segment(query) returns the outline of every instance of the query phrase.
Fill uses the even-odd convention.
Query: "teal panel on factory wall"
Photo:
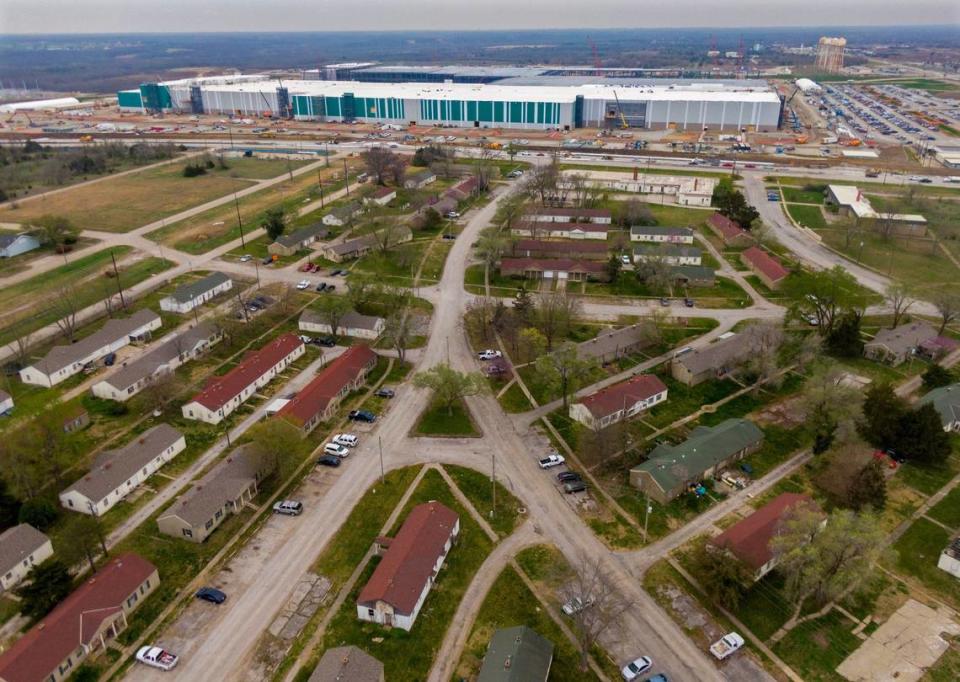
[[[458,121],[463,121],[462,108],[462,102],[458,101],[453,101],[450,103],[451,109],[451,120]]]
[[[340,99],[336,97],[325,97],[325,108],[330,116],[341,116],[341,106]]]
[[[478,109],[477,102],[473,101],[467,101],[467,120],[471,121],[475,121],[479,120],[478,113]]]
[[[131,90],[127,91],[120,91],[117,93],[118,101],[118,106],[123,107],[139,108],[143,107],[141,94],[139,90]]]
[[[509,105],[509,121],[515,123],[522,123],[522,110],[523,104],[519,102],[511,102]]]
[[[536,103],[528,102],[526,105],[526,121],[531,123],[535,122],[536,118]]]
[[[478,105],[478,115],[476,120],[483,122],[493,122],[494,119],[493,114],[493,103],[488,101],[481,101],[477,103]]]

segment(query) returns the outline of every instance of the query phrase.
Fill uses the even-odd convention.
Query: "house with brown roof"
[[[528,258],[566,258],[605,261],[609,259],[610,253],[608,245],[604,242],[577,240],[570,240],[564,241],[552,240],[518,239],[511,244],[510,252],[513,257]]]
[[[420,189],[436,181],[437,178],[436,173],[429,169],[425,169],[418,172],[410,174],[407,174],[404,180],[404,187],[410,189]]]
[[[212,378],[203,390],[182,406],[182,413],[185,418],[197,420],[212,424],[218,424],[247,400],[259,389],[268,383],[305,352],[304,344],[296,334],[287,333],[268,343],[259,350],[248,353],[242,361],[225,375]]]
[[[579,343],[577,347],[578,355],[583,358],[590,358],[602,364],[608,363],[652,345],[656,335],[656,328],[652,323],[646,321],[624,327],[602,331],[595,337]]]
[[[561,221],[540,221],[527,219],[518,221],[511,226],[511,234],[515,236],[529,237],[535,239],[570,239],[607,241],[608,233],[611,228],[608,224],[567,222]]]
[[[776,257],[756,246],[752,246],[740,254],[741,261],[770,289],[776,290],[791,272],[784,267]]]
[[[106,450],[99,454],[88,473],[61,492],[59,498],[62,506],[73,511],[98,516],[105,513],[186,448],[185,437],[181,432],[167,424],[160,424],[149,429],[122,447],[114,450]]]
[[[361,236],[335,244],[326,245],[322,250],[324,257],[338,263],[359,258],[369,253],[378,247],[378,237],[373,234],[366,234]],[[412,231],[406,225],[398,226],[388,238],[388,249],[396,245],[412,241]]]
[[[566,259],[507,258],[502,258],[500,264],[500,272],[504,276],[536,280],[609,281],[609,273],[605,264],[593,261]]]
[[[0,680],[7,682],[60,682],[66,679],[92,654],[104,650],[128,625],[128,617],[158,587],[160,580],[156,566],[136,554],[128,553],[113,558],[74,591],[0,656]]]
[[[801,505],[806,505],[818,511],[819,507],[808,495],[788,492],[780,495],[765,505],[708,541],[709,546],[718,550],[728,552],[742,562],[752,571],[754,581],[759,580],[776,567],[777,557],[771,549],[770,544],[780,531],[782,519],[792,510]]]
[[[270,255],[294,256],[298,251],[306,249],[315,242],[326,237],[330,232],[321,221],[299,229],[287,234],[282,235],[269,245],[267,250]]]
[[[339,319],[337,329],[333,330],[327,319],[314,309],[307,309],[300,316],[298,326],[301,331],[326,334],[332,334],[336,336],[342,334],[353,337],[375,340],[384,332],[386,322],[384,318],[373,316],[364,315],[355,311],[350,311]]]
[[[707,346],[675,356],[671,362],[671,374],[673,378],[689,386],[696,385],[710,379],[720,378],[734,371],[761,347],[764,342],[762,331],[754,327],[748,327],[742,331],[718,340]]]
[[[330,362],[317,374],[315,378],[277,412],[276,416],[289,422],[298,428],[304,436],[320,423],[328,419],[334,414],[342,399],[352,391],[359,389],[364,384],[367,374],[377,365],[378,355],[368,346],[359,344],[350,347],[342,354]]]
[[[254,446],[247,444],[237,448],[219,462],[188,491],[180,496],[174,504],[160,514],[157,520],[158,529],[165,534],[198,543],[203,542],[231,514],[236,514],[257,495],[259,484],[271,468],[270,462],[256,451]]]
[[[436,500],[413,507],[394,539],[378,538],[377,547],[387,546],[384,556],[356,600],[358,619],[410,631],[448,553],[459,535],[460,526],[459,515]]]
[[[668,390],[665,384],[655,375],[641,374],[622,382],[599,390],[569,405],[569,417],[594,431],[598,431],[622,420],[629,419],[637,414],[663,402],[667,399]]]
[[[920,321],[916,321],[902,324],[893,329],[884,328],[877,332],[874,338],[864,344],[864,356],[875,361],[895,366],[900,364],[913,355],[922,344],[935,338],[939,335],[936,329],[926,322]]]
[[[707,220],[707,225],[723,242],[726,246],[742,247],[746,247],[751,245],[755,242],[749,232],[745,230],[737,223],[719,213],[714,213]]]
[[[5,530],[0,536],[0,586],[4,590],[10,590],[22,581],[33,568],[53,555],[53,548],[50,539],[43,533],[26,523],[22,523]]]
[[[381,186],[375,189],[363,199],[366,203],[384,206],[397,197],[396,188]]]
[[[309,678],[308,682],[385,682],[384,667],[381,662],[369,654],[355,646],[348,646],[336,647],[326,650]]]
[[[523,218],[528,221],[590,223],[611,225],[612,219],[612,212],[608,209],[549,207],[540,207],[526,213]]]

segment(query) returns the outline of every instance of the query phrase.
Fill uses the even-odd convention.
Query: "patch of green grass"
[[[919,581],[926,588],[955,607],[960,603],[960,584],[955,577],[937,567],[937,562],[942,551],[949,543],[951,536],[949,532],[925,518],[918,518],[892,546],[897,553],[892,569],[902,576],[911,577]]]
[[[523,504],[498,480],[496,484],[496,504],[495,515],[490,513],[493,508],[493,495],[489,472],[482,473],[473,469],[448,464],[443,466],[448,473],[478,512],[483,515],[494,530],[501,537],[509,536],[521,521],[519,510]]]
[[[674,379],[666,373],[658,373],[659,378],[663,381],[668,388],[668,400],[652,408],[643,419],[657,427],[665,427],[677,420],[695,412],[704,405],[714,403],[736,392],[740,387],[730,379],[714,380],[709,380],[693,386],[688,386]]]
[[[818,190],[799,188],[791,186],[782,186],[782,192],[783,198],[786,202],[795,203],[817,204],[822,205],[824,202],[824,195],[825,185],[817,185],[823,189]]]
[[[498,401],[505,412],[513,414],[525,412],[531,410],[533,407],[518,384],[514,382],[498,399]]]
[[[842,680],[843,678],[834,671],[837,666],[860,646],[861,642],[851,631],[855,624],[849,619],[838,612],[834,611],[824,617],[799,625],[773,647],[774,652],[790,665],[803,679],[812,682]]]
[[[926,515],[952,528],[960,527],[960,488],[954,488],[939,502],[927,511]]]
[[[775,571],[768,574],[754,584],[744,593],[734,614],[756,635],[761,639],[767,640],[788,620],[794,608],[783,596],[784,579]]]
[[[908,461],[899,468],[896,475],[907,485],[924,494],[931,495],[935,493],[950,481],[960,470],[960,458],[955,450],[945,464],[937,466],[931,465],[925,465]]]
[[[787,211],[796,222],[811,229],[822,229],[827,227],[826,221],[819,206],[815,206],[792,204],[786,204]]]
[[[956,682],[960,677],[960,650],[955,639],[952,640],[950,648],[930,667],[926,671],[924,675],[921,679],[921,682]]]
[[[558,574],[558,569],[566,566],[566,562],[559,550],[551,545],[535,545],[521,550],[515,557],[517,563],[530,579],[536,582],[548,581]]]
[[[803,425],[791,428],[787,428],[774,424],[763,424],[764,442],[758,451],[744,458],[743,462],[749,465],[753,470],[752,478],[757,479],[765,475],[782,463],[792,454],[810,444],[812,437],[807,428]]]
[[[0,599],[0,624],[6,623],[20,613],[20,603],[17,601],[6,596],[2,596]]]
[[[480,436],[479,432],[475,426],[466,405],[462,400],[450,410],[436,402],[431,403],[419,419],[414,429],[414,434],[424,436],[440,436],[467,437]]]

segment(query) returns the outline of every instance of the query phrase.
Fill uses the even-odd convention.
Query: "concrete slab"
[[[852,682],[915,682],[923,676],[926,669],[935,663],[950,645],[942,635],[960,635],[960,627],[954,622],[946,609],[935,610],[911,598],[870,636],[854,653],[847,657],[836,670],[841,675]]]

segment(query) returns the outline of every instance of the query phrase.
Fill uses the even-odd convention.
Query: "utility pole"
[[[234,193],[235,205],[239,228],[242,246],[245,248],[245,242],[242,223],[238,199],[236,191]]]
[[[243,314],[245,322],[249,322],[249,320],[246,307],[244,303],[241,298],[239,288],[237,286],[236,291],[238,303]]]
[[[382,436],[378,436],[379,453],[381,473],[381,484],[384,484],[385,480],[383,457],[382,440]]]
[[[328,144],[325,140],[324,144],[325,164],[325,168],[329,168],[330,164],[328,145]]]
[[[348,174],[347,159],[345,158],[343,159],[344,169],[344,177],[346,192],[346,196],[349,196],[349,179]]]
[[[258,290],[260,290],[261,286],[259,275],[259,262],[257,258],[254,258],[253,261],[255,265],[255,270]]]
[[[320,193],[321,209],[325,208],[324,207],[324,193],[321,174],[320,170],[318,168],[318,184]]]
[[[644,523],[644,541],[647,541],[647,530],[648,526],[649,514],[651,509],[649,497],[644,489],[645,518]]]
[[[121,283],[114,254],[113,249],[111,249],[111,258],[113,266],[114,273],[119,293],[122,306],[126,312],[126,306]]]
[[[491,518],[495,517],[496,505],[496,484],[495,469],[496,465],[495,454],[491,453],[492,469],[491,477],[492,495],[492,503]]]

